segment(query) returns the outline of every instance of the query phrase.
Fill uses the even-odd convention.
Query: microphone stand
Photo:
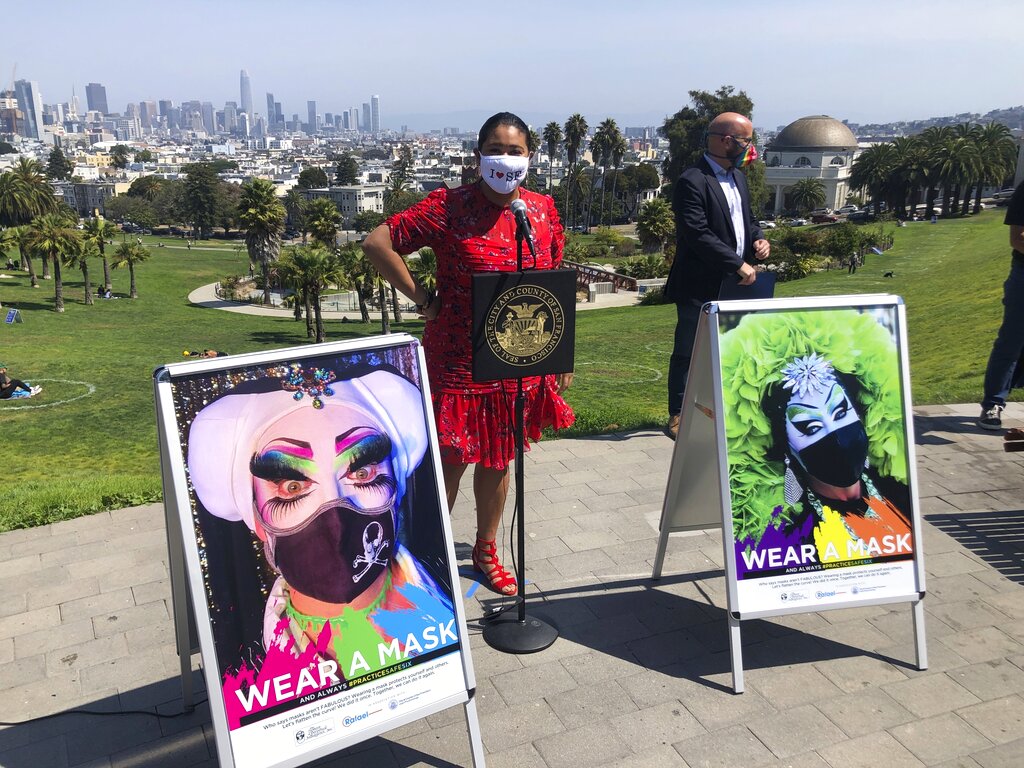
[[[517,379],[517,390],[514,409],[515,413],[514,438],[516,442],[515,463],[515,486],[516,500],[514,521],[517,526],[518,554],[516,560],[516,576],[519,588],[517,617],[513,618],[500,617],[489,621],[482,634],[485,641],[490,647],[503,652],[523,654],[541,651],[552,645],[559,635],[555,627],[536,617],[527,619],[526,611],[525,548],[525,493],[524,452],[525,426],[524,421],[525,401],[522,376]],[[523,244],[525,233],[521,225],[517,223],[516,239],[517,249],[517,272],[523,272]]]

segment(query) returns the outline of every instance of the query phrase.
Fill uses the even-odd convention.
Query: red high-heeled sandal
[[[472,561],[475,570],[484,574],[493,589],[501,594],[508,596],[515,596],[518,591],[515,576],[505,569],[498,558],[496,540],[484,540],[478,538],[472,552]]]

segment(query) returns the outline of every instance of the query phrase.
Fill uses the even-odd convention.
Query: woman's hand
[[[418,310],[418,314],[426,320],[431,321],[437,318],[441,312],[442,304],[442,299],[439,294],[434,296],[431,302],[421,310]]]
[[[569,372],[567,373],[558,374],[556,380],[557,390],[558,394],[561,394],[571,386],[574,378],[574,373]]]

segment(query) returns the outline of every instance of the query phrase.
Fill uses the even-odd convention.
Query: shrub
[[[620,274],[639,279],[649,279],[667,276],[668,272],[668,266],[659,254],[647,254],[632,257],[623,262],[618,269]]]

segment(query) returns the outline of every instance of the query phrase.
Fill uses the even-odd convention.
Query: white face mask
[[[530,159],[526,156],[498,155],[492,156],[480,155],[480,176],[487,185],[498,194],[511,194],[525,180]]]

